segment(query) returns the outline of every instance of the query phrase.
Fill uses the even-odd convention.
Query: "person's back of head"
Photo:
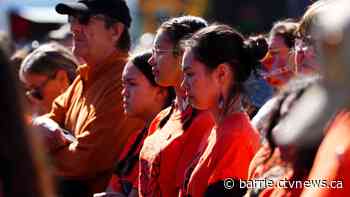
[[[4,51],[0,48],[0,77],[2,80],[1,87],[2,95],[0,99],[1,112],[0,115],[0,128],[1,132],[0,137],[0,160],[2,164],[0,175],[0,196],[9,197],[32,196],[41,196],[39,197],[53,196],[52,190],[51,179],[47,176],[46,167],[42,155],[39,151],[37,141],[33,140],[33,135],[26,131],[23,115],[22,104],[20,95],[18,93],[17,81],[15,80],[14,73],[9,62],[9,59]]]

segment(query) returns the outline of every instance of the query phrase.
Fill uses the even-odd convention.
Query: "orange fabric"
[[[251,196],[267,197],[271,196],[276,197],[296,197],[301,195],[302,188],[294,188],[280,187],[277,185],[279,180],[293,180],[302,181],[306,180],[306,175],[301,178],[296,178],[295,176],[296,172],[289,163],[290,161],[286,161],[282,159],[283,157],[280,148],[277,146],[271,156],[270,155],[271,149],[266,142],[259,150],[254,157],[250,164],[249,180],[272,180],[274,181],[272,186],[267,186],[260,188],[249,189],[248,192]],[[284,158],[292,160],[293,159],[285,155]],[[297,169],[302,170],[303,169]]]
[[[260,144],[258,133],[254,130],[246,113],[235,113],[226,118],[217,128],[213,128],[210,135],[207,139],[208,143],[201,155],[198,162],[192,161],[196,167],[189,166],[187,173],[188,185],[185,180],[183,191],[181,191],[181,195],[189,195],[193,197],[203,197],[209,185],[210,185],[227,178],[240,179],[247,180],[249,163],[258,149]],[[194,171],[191,173],[191,167]],[[190,173],[190,178],[188,179]]]
[[[121,193],[123,193],[123,189],[122,182],[127,182],[131,184],[133,188],[138,189],[138,184],[139,168],[139,164],[137,161],[128,174],[120,177],[115,174],[113,174],[109,184],[113,191]],[[144,129],[135,132],[129,139],[120,157],[119,156],[119,160],[124,160],[130,150],[137,139],[137,138],[140,134],[141,136]],[[138,155],[139,155],[141,149],[145,138],[147,135],[145,134],[144,136],[137,146],[134,153]]]
[[[185,131],[182,128],[184,120],[187,120],[192,113],[192,109],[189,107],[182,114],[175,106],[175,108],[170,118],[167,122],[161,129],[157,129],[159,121],[163,119],[169,112],[170,108],[167,108],[158,115],[150,126],[149,134],[151,134],[146,138],[140,154],[140,172],[139,195],[142,197],[157,197],[161,196],[172,197],[178,196],[178,190],[182,181],[185,169],[189,162],[194,156],[202,139],[202,136],[209,132],[213,124],[213,119],[209,112],[199,112],[190,125]]]
[[[339,186],[343,185],[343,189],[329,188],[322,188],[318,187],[312,188],[305,188],[301,196],[335,197],[341,197],[350,196],[350,168],[349,170],[350,162],[350,111],[343,112],[339,113],[329,128],[327,134],[321,144],[318,151],[311,171],[309,176],[309,180],[316,180],[339,181]],[[337,186],[338,182],[334,182],[334,186]]]
[[[73,143],[53,153],[54,164],[55,168],[55,175],[71,179],[84,180],[89,184],[92,192],[102,192],[107,185],[111,174],[112,167],[116,159],[119,155],[130,134],[138,128],[142,128],[142,123],[135,120],[127,119],[123,114],[121,91],[121,77],[122,71],[127,59],[127,54],[114,53],[102,63],[94,67],[87,65],[80,66],[78,70],[79,74],[70,87],[62,95],[55,99],[53,103],[51,112],[45,116],[57,122],[60,126],[70,131],[79,142]]]

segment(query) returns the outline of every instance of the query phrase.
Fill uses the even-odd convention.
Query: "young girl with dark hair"
[[[260,145],[258,133],[253,129],[248,116],[242,108],[241,101],[241,97],[243,94],[243,84],[248,78],[260,59],[266,54],[266,43],[264,39],[244,39],[241,34],[229,26],[216,24],[203,29],[196,33],[188,40],[184,43],[185,50],[183,58],[182,67],[184,74],[184,79],[183,83],[191,105],[201,110],[209,110],[214,118],[215,124],[208,137],[203,139],[202,145],[198,150],[196,157],[192,158],[191,163],[186,172],[180,196],[202,197],[203,196],[242,196],[246,190],[239,188],[239,180],[246,180],[248,175],[248,167],[250,162]]]
[[[163,109],[169,106],[174,98],[171,88],[160,87],[155,83],[151,65],[148,64],[148,60],[151,56],[151,52],[145,52],[131,57],[129,61],[126,65],[123,72],[122,79],[123,90],[122,91],[124,112],[128,117],[135,118],[142,120],[145,124],[144,128],[137,131],[130,137],[122,153],[117,162],[109,187],[112,192],[95,194],[95,196],[118,196],[133,197],[138,195],[138,180],[139,168],[138,164],[140,151],[147,133],[149,125],[153,118]]]

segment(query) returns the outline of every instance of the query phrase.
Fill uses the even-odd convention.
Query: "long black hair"
[[[234,97],[240,93],[244,92],[244,82],[248,79],[251,74],[259,65],[259,60],[263,58],[267,53],[268,47],[266,40],[261,37],[256,37],[256,39],[245,39],[241,33],[229,26],[221,24],[214,24],[202,29],[197,32],[189,39],[182,41],[182,48],[188,48],[193,52],[195,59],[196,59],[204,64],[208,70],[213,70],[223,63],[228,63],[233,73],[234,80],[230,88],[228,102],[225,104],[228,105],[234,101]]]
[[[183,39],[191,37],[197,31],[208,26],[208,24],[203,18],[192,16],[180,16],[182,17],[177,17],[169,19],[170,20],[163,22],[157,31],[163,31],[167,35],[174,46],[173,54],[178,55],[182,54],[181,42]],[[191,115],[183,120],[183,130],[186,130],[191,124],[194,118],[198,113],[197,109],[192,109]],[[166,124],[174,110],[174,104],[172,104],[171,108],[164,118],[158,123],[158,128],[162,128]]]

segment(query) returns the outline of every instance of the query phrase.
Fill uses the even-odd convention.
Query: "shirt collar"
[[[92,78],[97,75],[103,70],[107,67],[108,67],[115,64],[117,62],[121,60],[126,60],[128,56],[128,54],[123,52],[114,52],[101,63],[96,66],[93,69],[91,65],[86,64],[80,65],[77,70],[78,73],[83,81],[87,82],[88,81]]]

